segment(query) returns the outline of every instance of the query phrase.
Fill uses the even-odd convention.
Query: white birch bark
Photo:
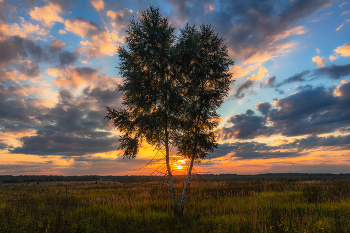
[[[183,190],[181,198],[180,207],[180,216],[184,215],[183,214],[185,203],[187,189],[190,182],[192,167],[193,169],[194,155],[191,159],[191,160],[187,176],[186,182],[184,187]]]
[[[172,196],[174,208],[174,215],[177,216],[178,214],[178,206],[176,194],[174,186],[174,182],[170,165],[170,159],[168,143],[168,132],[166,132],[166,140],[165,144],[166,150],[166,163],[169,180],[171,194]]]

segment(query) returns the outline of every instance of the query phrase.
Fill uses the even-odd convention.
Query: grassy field
[[[247,181],[193,182],[190,187],[183,218],[177,219],[173,217],[172,204],[167,186],[155,182],[141,183],[92,182],[81,182],[4,185],[0,186],[0,232],[163,232],[204,232],[208,233],[229,232],[350,232],[350,180],[320,181],[296,181],[281,180],[277,181]],[[183,186],[183,182],[177,182],[178,193]]]

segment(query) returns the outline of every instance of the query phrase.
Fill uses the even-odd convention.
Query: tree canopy
[[[218,37],[209,25],[202,25],[198,31],[195,26],[187,26],[181,30],[180,36],[177,38],[174,33],[175,29],[169,23],[167,18],[161,16],[159,9],[151,7],[142,13],[139,20],[132,20],[128,27],[126,41],[126,48],[120,47],[118,53],[120,62],[119,69],[121,75],[124,79],[118,90],[123,93],[123,102],[124,108],[116,109],[107,108],[107,119],[113,121],[114,125],[120,132],[120,149],[124,150],[124,157],[133,158],[137,155],[140,142],[143,140],[157,149],[165,152],[165,159],[175,215],[182,215],[187,188],[190,178],[194,160],[204,158],[217,147],[216,138],[212,130],[218,125],[219,117],[216,110],[219,108],[228,92],[231,81],[231,74],[227,73],[229,67],[233,62],[228,55],[227,48],[222,38]],[[178,154],[191,160],[188,172],[188,176],[182,195],[179,210],[170,163],[170,144],[178,149]]]

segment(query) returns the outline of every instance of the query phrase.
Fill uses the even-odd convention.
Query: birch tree
[[[181,34],[175,48],[177,61],[176,68],[178,79],[180,80],[182,93],[185,103],[182,133],[177,142],[178,152],[181,155],[187,157],[190,161],[188,169],[187,178],[181,196],[179,215],[183,215],[187,189],[190,181],[194,161],[205,158],[218,147],[213,130],[219,123],[219,117],[217,110],[221,105],[228,93],[231,82],[231,74],[227,73],[230,65],[233,65],[233,61],[229,58],[227,48],[222,39],[216,35],[210,26],[202,24],[199,31],[195,29],[195,26],[187,26],[181,30]]]
[[[133,158],[137,155],[140,142],[144,140],[150,145],[159,150],[165,151],[165,160],[175,216],[182,216],[185,204],[186,194],[190,181],[194,161],[205,158],[217,148],[216,137],[212,131],[218,125],[219,119],[217,111],[228,92],[231,81],[231,75],[227,73],[229,66],[233,64],[227,53],[227,49],[222,40],[213,31],[210,26],[202,25],[199,31],[188,25],[182,30],[177,40],[174,34],[174,28],[169,24],[168,19],[161,16],[159,9],[151,7],[142,13],[139,20],[132,20],[128,27],[126,41],[127,48],[119,47],[118,54],[120,62],[119,69],[121,75],[124,79],[118,90],[123,93],[123,102],[124,108],[116,109],[107,108],[107,117],[121,133],[119,149],[124,150],[124,157]],[[186,182],[178,202],[170,162],[170,146],[176,146],[178,154],[190,160]]]
[[[127,48],[120,47],[118,53],[120,62],[119,69],[121,75],[124,79],[118,90],[123,93],[123,109],[111,109],[107,106],[107,114],[106,118],[113,121],[114,125],[121,133],[120,144],[119,148],[124,150],[124,157],[133,158],[137,155],[140,142],[144,140],[150,145],[160,150],[165,150],[165,158],[170,187],[171,195],[173,200],[174,214],[178,216],[178,204],[174,186],[172,171],[170,164],[170,145],[172,144],[179,127],[178,114],[180,112],[181,100],[176,83],[176,77],[172,75],[171,62],[173,55],[173,45],[175,40],[174,29],[169,23],[167,18],[161,16],[159,9],[151,7],[142,13],[139,20],[132,20],[128,26],[126,41]]]

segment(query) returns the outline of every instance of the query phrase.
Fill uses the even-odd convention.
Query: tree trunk
[[[168,141],[168,133],[166,128],[165,135],[165,140],[166,158],[166,164],[168,173],[170,188],[171,193],[173,201],[174,209],[174,215],[177,216],[178,216],[179,212],[178,211],[178,206],[176,194],[174,186],[174,182],[170,165],[170,159]]]
[[[192,167],[193,169],[193,164],[195,156],[194,155],[191,159],[190,165],[189,168],[187,177],[185,186],[184,186],[181,198],[180,207],[180,216],[183,216],[184,207],[185,203],[186,193],[188,186],[190,182]]]

